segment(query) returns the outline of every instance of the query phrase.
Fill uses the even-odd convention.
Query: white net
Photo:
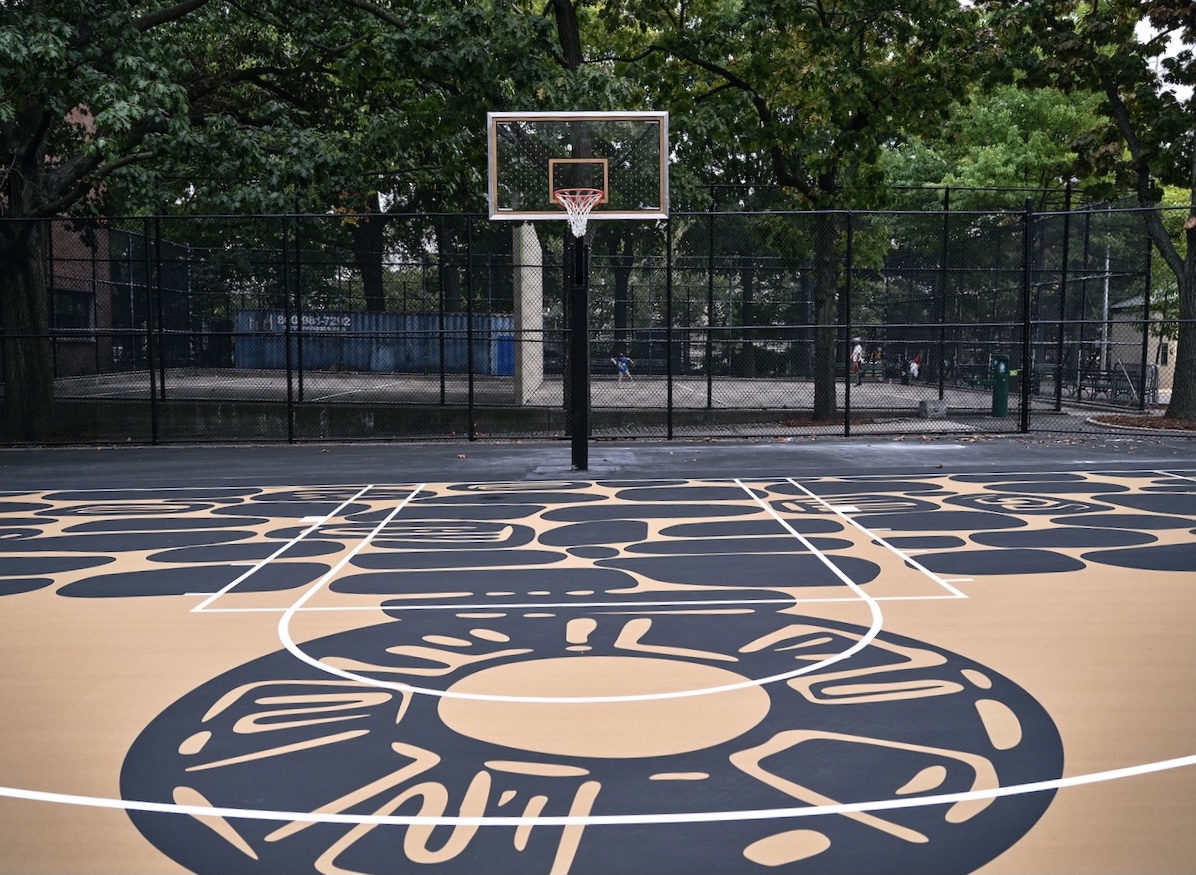
[[[576,189],[560,189],[553,193],[555,200],[563,206],[566,211],[570,227],[575,237],[583,237],[586,232],[588,217],[592,208],[603,197],[603,191],[599,189],[578,188]]]

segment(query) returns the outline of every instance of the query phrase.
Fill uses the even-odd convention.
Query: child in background
[[[625,352],[621,352],[610,360],[616,366],[619,384],[623,383],[624,379],[631,380],[630,366],[635,363],[628,357]]]

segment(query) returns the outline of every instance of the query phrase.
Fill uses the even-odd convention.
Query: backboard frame
[[[611,185],[618,186],[617,169],[603,168],[603,200],[590,214],[589,221],[630,220],[655,220],[668,218],[668,113],[661,111],[618,111],[613,112],[571,111],[567,112],[492,112],[487,114],[488,190],[489,217],[493,220],[524,221],[567,220],[566,210],[552,200],[552,168],[546,167],[543,181],[537,189],[526,188],[537,200],[543,195],[545,201],[521,208],[505,203],[499,189],[503,183],[501,150],[505,147],[499,128],[525,122],[529,124],[564,125],[611,122],[626,122],[632,125],[642,125],[645,131],[655,130],[657,148],[654,202],[642,208],[605,208],[610,199]],[[612,156],[600,155],[576,155],[563,153],[555,155],[545,155],[543,159],[551,165],[605,161]]]

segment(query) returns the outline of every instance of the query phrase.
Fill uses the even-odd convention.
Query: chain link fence
[[[930,209],[823,213],[744,210],[684,212],[658,223],[591,222],[588,302],[591,433],[596,438],[674,438],[1088,430],[1097,411],[1147,411],[1167,399],[1177,326],[1174,280],[1154,272],[1141,212],[1104,205],[1064,211]],[[478,216],[388,214],[68,220],[3,225],[0,384],[6,410],[0,440],[6,444],[537,438],[566,437],[573,399],[569,390],[569,306],[565,223],[496,224]],[[620,355],[632,361],[624,375],[615,364]]]

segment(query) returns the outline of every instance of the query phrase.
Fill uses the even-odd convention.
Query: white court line
[[[207,606],[240,584],[318,528],[329,519],[339,516],[342,511],[367,492],[373,486],[366,486],[340,504],[336,509],[326,516],[317,518],[315,522],[298,535],[285,543],[266,558],[254,564],[245,572],[212,594],[198,605],[192,608],[190,613],[209,613]]]
[[[31,801],[142,812],[187,815],[199,818],[214,816],[235,819],[353,825],[404,826],[462,826],[493,827],[643,825],[786,819],[917,808],[1051,791],[1146,775],[1196,765],[1196,754],[1171,759],[1061,778],[992,788],[919,797],[893,798],[853,803],[765,809],[647,814],[564,816],[451,816],[322,814],[305,811],[285,811],[160,803],[39,791],[0,786],[0,796]]]
[[[876,536],[874,532],[859,524],[852,518],[845,514],[859,510],[853,507],[849,512],[848,506],[832,505],[792,478],[786,478],[789,483],[801,490],[807,495],[823,505],[846,522],[891,552],[904,562],[912,566],[943,588],[952,593],[955,598],[967,599],[967,595],[954,587],[945,579],[935,574],[912,558],[912,556],[892,546],[886,539]]]
[[[1192,482],[1196,482],[1196,476],[1191,476],[1165,471],[1157,470],[1150,472],[1163,476]]]
[[[883,624],[883,616],[876,600],[862,590],[856,583],[783,519],[738,478],[735,483],[765,511],[794,536],[856,594],[856,600],[868,605],[871,616],[870,628],[858,641],[838,654],[784,673],[713,687],[646,694],[578,697],[505,696],[501,695],[457,692],[416,686],[410,683],[388,682],[327,665],[304,651],[294,641],[290,631],[291,620],[307,601],[326,585],[353,556],[370,542],[403,508],[424,485],[419,486],[393,510],[339,563],[306,591],[280,618],[278,624],[278,637],[283,646],[298,659],[322,672],[375,688],[390,689],[405,693],[421,693],[442,698],[455,698],[482,701],[501,701],[531,703],[605,703],[660,700],[708,695],[761,686],[815,672],[848,658],[867,647],[879,633]],[[533,607],[544,608],[542,603]]]
[[[496,611],[531,609],[560,609],[590,607],[618,609],[670,607],[681,607],[699,610],[707,606],[729,607],[764,604],[780,604],[794,606],[813,604],[855,603],[860,600],[853,596],[764,600],[727,600],[666,603],[643,602],[595,603],[532,603],[515,605],[497,602],[465,605],[444,604],[432,605],[385,605],[379,604],[309,607],[299,608],[295,613],[375,612],[395,610]],[[283,607],[206,608],[205,614],[271,613],[278,614],[289,610]],[[876,602],[955,600],[957,596],[945,594],[937,595],[874,596]],[[186,593],[188,597],[206,597],[209,593]],[[952,579],[970,581],[972,578]]]
[[[432,817],[385,815],[323,814],[310,812],[199,806],[149,802],[50,792],[0,786],[0,796],[29,801],[128,811],[186,815],[199,818],[214,816],[227,818],[287,822],[390,826],[588,826],[773,820],[914,808],[1051,791],[1162,772],[1196,765],[1196,754],[1109,770],[989,789],[915,798],[885,799],[866,802],[742,811],[684,812],[665,814],[511,817],[474,817],[454,816]]]
[[[449,610],[456,611],[544,609],[549,608],[558,609],[604,607],[626,608],[643,607],[687,607],[697,609],[712,605],[729,606],[768,604],[782,604],[791,606],[797,603],[791,598],[777,598],[773,599],[728,599],[693,601],[671,600],[655,600],[616,602],[541,602],[453,604],[448,603],[421,605],[388,604],[381,608],[385,610]]]
[[[354,395],[358,395],[367,394],[367,389],[355,389],[345,391],[325,393],[311,397],[310,400],[314,402],[324,401],[329,399]],[[395,380],[369,385],[368,392],[372,392],[378,389],[406,385],[406,381],[402,380]]]

